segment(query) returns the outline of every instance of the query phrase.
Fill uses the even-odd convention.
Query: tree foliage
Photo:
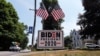
[[[56,0],[42,0],[49,14],[49,18],[48,16],[47,20],[42,20],[43,28],[45,30],[61,30],[62,29],[61,24],[63,22],[65,21],[62,19],[60,19],[57,21],[56,22],[51,14],[52,8],[53,10],[54,5],[55,5],[59,2]],[[48,8],[51,7],[51,9]]]
[[[66,47],[71,48],[72,46],[72,41],[71,36],[68,36],[64,37],[64,47]]]
[[[7,0],[0,0],[0,50],[5,50],[9,49],[9,45],[10,46],[12,42],[17,42],[21,44],[24,39],[26,38],[26,34],[24,33],[25,27],[25,25],[24,24],[19,22],[19,20],[18,22],[19,18],[14,8],[11,3],[7,2],[5,1]]]
[[[81,26],[81,30],[80,34],[81,34],[83,38],[90,36],[91,37],[95,37],[95,41],[96,40],[100,38],[100,0],[82,0],[85,12],[84,11],[83,15],[81,15],[83,14],[79,15],[79,22],[77,24]]]

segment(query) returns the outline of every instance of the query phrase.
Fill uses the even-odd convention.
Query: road
[[[0,51],[0,56],[16,56],[14,55],[19,54],[19,52],[15,52],[5,51]]]
[[[21,54],[25,54],[26,52],[26,54],[30,52],[31,52],[31,50],[25,49],[23,50],[19,51],[21,52],[11,51],[0,51],[0,56],[19,56]]]

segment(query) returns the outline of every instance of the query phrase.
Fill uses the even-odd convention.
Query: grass
[[[83,50],[79,51],[81,50],[62,50],[60,51],[48,51],[44,52],[46,51],[40,52],[38,52],[34,53],[34,52],[28,55],[22,55],[25,56],[100,56],[100,51],[98,50],[92,51],[94,50],[90,51],[87,51]]]

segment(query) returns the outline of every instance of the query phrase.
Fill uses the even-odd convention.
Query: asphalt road
[[[17,56],[15,55],[20,53],[19,52],[15,52],[7,51],[0,51],[0,56]]]
[[[31,52],[31,50],[25,49],[23,50],[19,51],[21,52],[11,51],[0,51],[0,56],[19,56],[19,54],[25,54],[26,52],[26,54],[30,52]]]

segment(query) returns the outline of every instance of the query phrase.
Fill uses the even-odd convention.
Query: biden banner
[[[59,30],[39,30],[38,33],[37,46],[38,49],[63,49],[64,48],[64,44],[63,31]]]

